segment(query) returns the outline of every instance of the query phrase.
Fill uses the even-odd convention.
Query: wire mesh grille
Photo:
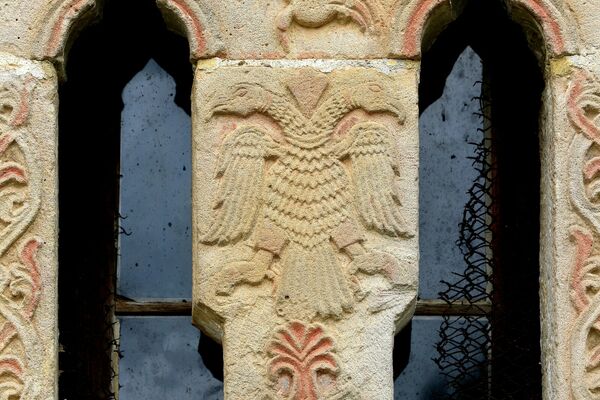
[[[456,243],[459,247],[466,267],[463,273],[455,275],[455,281],[443,281],[447,288],[439,296],[449,304],[466,302],[475,306],[491,302],[490,281],[490,272],[493,268],[492,234],[494,221],[493,208],[493,174],[494,170],[490,130],[491,122],[488,101],[482,96],[476,99],[479,104],[478,116],[482,121],[482,128],[478,129],[481,141],[469,143],[473,148],[472,164],[478,175],[468,192],[469,199],[463,211],[462,221],[459,226],[460,235]],[[437,345],[438,357],[434,360],[448,381],[449,399],[485,399],[489,384],[488,379],[491,330],[488,318],[480,316],[455,316],[445,315],[439,331],[440,340]],[[481,314],[485,311],[480,307]]]
[[[469,200],[465,206],[456,244],[462,253],[465,269],[452,280],[443,282],[447,288],[439,296],[450,305],[459,303],[472,305],[477,311],[474,315],[457,316],[445,315],[439,331],[438,356],[435,361],[448,382],[447,393],[438,397],[450,400],[481,400],[540,399],[539,299],[537,292],[539,273],[536,251],[538,215],[533,208],[527,213],[527,205],[537,199],[525,199],[521,185],[536,186],[514,166],[520,163],[535,163],[524,153],[514,153],[512,139],[504,128],[495,129],[492,121],[495,110],[488,95],[495,89],[481,82],[483,95],[475,99],[479,105],[477,116],[481,119],[480,140],[471,144],[473,148],[472,164],[478,175],[468,192]],[[536,165],[528,165],[524,168],[535,169]]]

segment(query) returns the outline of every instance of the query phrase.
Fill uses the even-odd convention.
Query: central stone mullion
[[[392,361],[393,335],[411,319],[416,298],[418,274],[418,194],[417,64],[383,60],[364,62],[317,61],[239,62],[216,59],[199,65],[196,72],[193,107],[194,184],[194,324],[224,344],[226,399],[393,399]]]

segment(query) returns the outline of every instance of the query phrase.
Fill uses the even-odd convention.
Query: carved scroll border
[[[600,110],[600,82],[586,72],[578,71],[575,75],[568,94],[568,111],[570,122],[577,131],[569,147],[569,189],[571,202],[577,212],[585,221],[584,225],[573,225],[569,231],[575,246],[575,255],[571,270],[570,282],[571,298],[576,314],[571,333],[571,392],[575,400],[591,400],[599,398],[593,393],[600,388],[598,377],[600,372],[600,346],[593,338],[600,333],[600,255],[595,245],[600,231],[600,157],[597,153],[600,143],[600,129],[596,124],[597,114]]]
[[[52,137],[36,131],[41,121],[52,122],[37,114],[35,109],[46,101],[38,91],[49,77],[40,75],[42,70],[29,61],[9,58],[0,71],[0,378],[0,398],[6,399],[41,400],[55,389],[46,387],[48,374],[57,372],[47,370],[57,356],[51,353],[53,346],[47,346],[48,328],[53,332],[55,328],[39,321],[37,311],[42,302],[48,305],[48,300],[55,297],[53,293],[44,294],[46,274],[38,260],[38,251],[50,237],[43,238],[29,232],[42,207],[43,183],[41,161],[48,153],[38,145],[41,137]],[[47,226],[39,231],[48,232]],[[53,185],[53,178],[48,184]]]

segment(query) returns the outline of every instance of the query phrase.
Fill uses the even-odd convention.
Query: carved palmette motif
[[[280,396],[296,400],[316,400],[332,389],[336,384],[339,368],[335,353],[333,339],[325,334],[325,329],[319,325],[308,326],[301,322],[295,321],[277,332],[268,349],[269,353],[272,357],[269,362],[269,376],[275,384]]]
[[[224,115],[243,117],[258,114],[268,117],[281,129],[283,138],[276,140],[264,126],[244,121],[225,138],[220,148],[215,177],[218,181],[218,191],[214,202],[212,219],[199,239],[206,244],[226,246],[248,240],[253,242],[254,255],[250,260],[234,261],[223,267],[219,295],[230,295],[239,284],[258,284],[267,276],[275,281],[280,313],[290,317],[300,317],[289,310],[305,310],[314,315],[339,317],[345,311],[351,310],[360,292],[353,274],[360,271],[369,274],[383,273],[395,285],[399,267],[395,257],[366,248],[364,232],[371,231],[388,238],[405,238],[413,235],[405,224],[396,180],[400,173],[396,151],[391,132],[385,124],[368,118],[353,123],[339,139],[334,134],[340,123],[350,113],[360,109],[368,115],[375,113],[393,115],[397,124],[404,121],[403,106],[392,89],[375,80],[366,80],[355,86],[328,89],[329,84],[324,74],[303,72],[305,79],[299,84],[291,81],[288,85],[289,92],[279,92],[257,82],[240,82],[214,95],[208,103],[206,115],[209,119]],[[351,262],[345,265],[340,255],[345,255]],[[280,266],[279,271],[273,267],[275,259]],[[311,89],[303,91],[302,84]]]
[[[319,324],[306,324],[300,321],[293,321],[285,326],[278,329],[268,346],[267,350],[270,357],[268,364],[268,375],[272,383],[272,393],[265,396],[266,399],[313,400],[323,399],[334,400],[361,400],[354,387],[347,382],[341,382],[341,375],[339,362],[336,355],[334,339],[326,333],[325,328]]]
[[[13,78],[0,76],[0,399],[39,399],[43,372],[40,367],[45,356],[45,350],[41,345],[38,332],[34,326],[33,321],[39,302],[42,290],[41,276],[36,256],[42,241],[36,238],[24,238],[17,247],[15,244],[22,236],[37,214],[40,204],[40,175],[30,150],[31,146],[28,128],[28,123],[31,91],[30,82],[28,78],[15,82]]]
[[[571,372],[572,393],[576,400],[588,400],[597,399],[600,386],[600,259],[595,243],[600,231],[600,130],[598,118],[600,114],[600,85],[596,80],[584,73],[579,73],[574,80],[568,98],[569,117],[577,132],[570,146],[569,180],[571,200],[575,208],[584,219],[588,227],[576,226],[571,227],[571,233],[576,249],[571,276],[571,297],[577,316],[573,329],[571,340],[572,361]]]

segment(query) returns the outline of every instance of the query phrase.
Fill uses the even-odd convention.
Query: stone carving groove
[[[44,44],[46,48],[43,55],[50,57],[57,57],[64,49],[66,38],[73,22],[80,14],[84,14],[95,6],[95,0],[73,0],[65,2],[56,2],[51,6],[48,14],[52,15],[53,25],[48,39]]]
[[[594,80],[583,73],[579,73],[574,81],[569,94],[567,106],[570,120],[579,133],[574,138],[570,146],[570,192],[573,203],[579,212],[594,228],[596,232],[600,232],[600,207],[596,194],[592,191],[596,186],[592,183],[591,188],[589,184],[597,172],[598,158],[594,156],[588,157],[590,149],[595,145],[600,144],[600,130],[597,124],[597,112],[600,108],[600,85]]]
[[[20,262],[8,266],[2,266],[4,275],[1,284],[2,293],[0,297],[0,314],[6,321],[2,326],[0,333],[0,394],[1,398],[34,399],[39,399],[41,379],[39,366],[46,355],[44,350],[40,345],[39,338],[32,320],[38,305],[41,293],[40,275],[36,259],[36,253],[41,243],[38,239],[29,239],[24,245],[20,253]],[[20,352],[15,350],[14,342],[19,342],[24,349]],[[5,370],[10,373],[8,377],[1,373]]]
[[[521,7],[528,11],[537,21],[544,37],[549,55],[555,57],[575,52],[577,47],[577,34],[573,28],[575,23],[566,4],[550,0],[512,0],[512,5]],[[529,24],[526,21],[524,25]]]
[[[600,141],[598,118],[600,110],[600,86],[597,81],[582,71],[576,74],[570,90],[567,105],[571,122],[577,130],[570,147],[570,187],[571,201],[579,213],[594,230],[575,225],[570,231],[576,246],[575,258],[571,275],[571,297],[577,316],[573,328],[571,350],[571,372],[572,392],[575,400],[588,400],[597,399],[596,393],[600,388],[600,349],[597,344],[600,339],[600,259],[595,248],[595,239],[600,232],[600,188],[598,180],[600,169],[600,159],[597,154]]]
[[[227,296],[241,283],[257,284],[267,277],[276,281],[281,313],[287,313],[286,307],[311,309],[318,315],[340,317],[343,312],[352,309],[357,288],[339,260],[339,253],[344,252],[352,261],[369,256],[370,262],[356,263],[354,270],[363,269],[368,273],[385,272],[391,277],[399,267],[397,261],[389,256],[382,265],[377,252],[368,252],[363,245],[365,228],[390,237],[408,237],[412,235],[404,225],[399,194],[394,181],[399,173],[390,142],[390,132],[380,123],[369,121],[358,123],[349,129],[344,140],[333,140],[334,131],[342,119],[354,110],[395,115],[400,123],[404,120],[403,107],[393,93],[377,82],[366,81],[356,87],[333,91],[309,116],[304,115],[288,95],[277,93],[257,83],[239,83],[219,93],[210,104],[208,118],[218,115],[236,115],[245,117],[259,112],[273,119],[282,130],[284,139],[276,142],[261,126],[242,125],[228,136],[221,147],[216,176],[220,183],[214,207],[214,219],[199,240],[207,244],[227,245],[255,236],[254,254],[250,260],[231,262],[223,268],[219,293]],[[275,258],[281,258],[282,271],[274,271],[271,267]],[[351,166],[352,175],[343,161],[347,160]],[[265,167],[267,159],[272,161],[270,167]]]
[[[394,36],[398,38],[402,38],[402,44],[394,46],[398,48],[398,53],[411,58],[417,58],[421,52],[421,41],[426,22],[429,17],[436,8],[447,4],[446,0],[417,0],[412,2],[404,9],[397,10],[400,16],[396,18],[401,21],[406,21],[406,27],[400,24],[399,28],[405,29],[403,36],[398,31]]]
[[[41,347],[39,337],[33,323],[33,319],[40,300],[42,288],[41,277],[36,257],[37,252],[42,243],[41,239],[31,238],[23,240],[15,261],[10,261],[14,243],[22,236],[37,214],[41,202],[40,187],[40,175],[30,151],[30,140],[26,126],[29,116],[29,105],[31,93],[31,77],[27,77],[23,82],[15,82],[13,78],[0,77],[0,258],[0,330],[0,398],[13,399],[39,399],[42,372],[39,367],[45,358],[45,350]]]

